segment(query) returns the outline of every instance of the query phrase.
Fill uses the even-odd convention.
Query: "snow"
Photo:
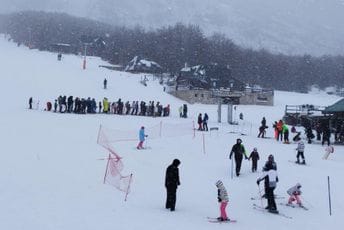
[[[327,161],[323,160],[324,148],[318,143],[306,144],[305,155],[308,166],[299,166],[287,161],[295,159],[296,144],[285,145],[272,139],[256,139],[257,132],[262,116],[266,117],[268,126],[282,117],[286,104],[305,104],[330,105],[340,98],[326,93],[306,94],[276,91],[274,106],[238,106],[234,114],[237,120],[240,112],[244,113],[244,121],[240,121],[241,126],[231,126],[226,123],[224,113],[222,124],[217,123],[217,105],[189,105],[189,119],[180,119],[177,108],[184,102],[164,92],[158,81],[149,80],[147,88],[139,83],[141,75],[112,71],[97,66],[108,64],[95,57],[87,57],[87,69],[82,71],[82,56],[64,55],[62,61],[57,61],[56,54],[19,47],[0,36],[0,96],[4,105],[0,107],[1,119],[0,204],[0,229],[23,230],[100,229],[104,230],[117,229],[127,230],[136,229],[223,229],[228,224],[216,224],[205,221],[207,216],[217,217],[219,213],[215,183],[220,178],[228,190],[230,202],[227,211],[229,217],[239,221],[228,226],[232,229],[336,229],[342,229],[338,225],[344,217],[344,186],[342,181],[344,158],[344,146],[335,146],[335,151]],[[108,154],[96,141],[100,124],[108,128],[137,132],[141,126],[152,127],[160,122],[189,124],[196,119],[199,112],[207,112],[210,118],[209,127],[219,127],[219,132],[205,133],[205,152],[202,148],[202,133],[197,132],[195,139],[190,135],[156,139],[148,139],[146,145],[152,148],[141,151],[135,150],[136,142],[122,142],[113,145],[124,163],[124,176],[133,173],[132,189],[127,201],[124,201],[124,193],[102,183],[106,164],[102,159]],[[286,190],[298,182],[302,184],[303,200],[309,211],[278,205],[280,211],[294,218],[288,219],[254,210],[250,198],[259,194],[256,180],[260,173],[250,173],[251,162],[244,161],[240,178],[230,178],[230,163],[228,156],[231,147],[237,138],[241,138],[248,152],[257,147],[261,157],[258,166],[260,170],[269,154],[274,154],[278,166],[279,182],[275,194],[286,196]],[[171,116],[167,118],[158,118],[96,114],[92,115],[62,114],[43,111],[44,104],[57,98],[60,94],[94,98],[98,101],[105,97],[110,100],[152,100],[171,105]],[[175,157],[181,160],[180,173],[181,185],[177,192],[177,203],[175,213],[164,209],[165,198],[164,177],[165,170]],[[328,215],[327,176],[331,177],[332,217]],[[28,110],[28,98],[40,101],[40,110]],[[104,90],[101,85],[105,76],[108,80],[108,89]],[[232,131],[244,131],[247,136],[242,136]],[[267,135],[272,136],[272,129],[268,128]]]

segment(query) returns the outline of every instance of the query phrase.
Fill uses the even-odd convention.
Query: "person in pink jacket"
[[[224,186],[222,181],[220,180],[218,180],[215,184],[218,190],[218,201],[220,204],[220,217],[216,218],[220,221],[229,221],[228,216],[227,218],[226,208],[228,204],[229,199],[228,198],[228,194],[226,189]]]

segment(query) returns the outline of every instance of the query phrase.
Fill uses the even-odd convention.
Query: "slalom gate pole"
[[[99,144],[100,133],[101,131],[102,126],[100,123],[98,134],[97,140],[97,144]]]
[[[329,175],[327,179],[328,183],[328,193],[329,207],[329,215],[331,216],[332,215],[331,200],[330,185],[330,178]]]
[[[131,181],[132,183],[132,178],[133,174],[130,174],[130,177],[127,189],[125,197],[125,201],[127,201],[127,197],[130,189]]]
[[[107,162],[106,169],[104,177],[103,184],[105,184],[107,174],[108,170],[109,162],[111,158],[111,154],[110,153],[107,160],[109,160]]]
[[[203,132],[202,136],[203,146],[203,153],[206,154],[205,147],[205,136]]]
[[[193,127],[193,138],[195,138],[195,126],[194,121],[192,121]]]

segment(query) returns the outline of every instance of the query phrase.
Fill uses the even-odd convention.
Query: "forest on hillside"
[[[139,26],[133,28],[113,26],[89,19],[76,17],[61,13],[52,13],[32,11],[26,11],[5,15],[0,15],[0,33],[8,34],[14,42],[25,45],[31,48],[52,51],[53,44],[68,44],[71,48],[65,52],[76,53],[83,53],[84,44],[88,43],[88,55],[98,56],[111,63],[125,65],[135,56],[141,56],[159,63],[167,73],[177,74],[186,63],[190,66],[201,64],[206,65],[215,63],[219,65],[228,67],[231,71],[233,77],[246,83],[257,84],[263,87],[283,90],[304,92],[312,85],[317,85],[323,88],[330,86],[344,87],[344,56],[327,56],[315,57],[306,54],[302,56],[292,56],[272,53],[266,50],[254,50],[241,47],[233,43],[231,39],[220,33],[217,33],[207,37],[197,25],[185,25],[180,23],[154,30],[147,30]]]

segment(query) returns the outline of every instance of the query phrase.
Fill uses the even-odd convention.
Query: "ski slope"
[[[0,96],[2,100],[0,125],[1,129],[0,162],[0,229],[21,230],[72,230],[119,229],[124,230],[147,229],[153,230],[188,229],[206,230],[211,229],[295,229],[341,229],[341,221],[344,217],[344,186],[342,178],[344,171],[344,148],[336,145],[334,154],[330,155],[329,160],[321,160],[325,149],[318,143],[306,144],[305,155],[308,166],[301,166],[288,162],[295,159],[296,144],[285,145],[272,139],[257,139],[258,127],[263,116],[267,118],[267,136],[272,137],[272,122],[282,118],[285,104],[304,104],[329,105],[337,101],[339,97],[322,94],[304,94],[275,91],[275,106],[237,106],[236,117],[242,112],[245,116],[240,126],[229,126],[224,119],[221,124],[217,123],[217,105],[189,105],[189,119],[179,118],[178,107],[184,102],[165,93],[157,81],[149,80],[147,88],[139,83],[142,75],[107,70],[98,66],[106,63],[95,57],[87,57],[87,70],[82,70],[82,57],[64,55],[61,62],[57,61],[56,54],[28,49],[9,42],[0,34]],[[150,149],[139,151],[135,149],[137,142],[123,142],[112,145],[124,161],[124,175],[133,174],[133,181],[127,202],[123,201],[125,194],[103,182],[106,161],[98,159],[106,157],[108,153],[96,143],[99,126],[126,131],[138,131],[141,126],[150,127],[157,125],[160,121],[177,124],[189,124],[196,120],[198,113],[206,112],[210,116],[209,127],[219,127],[219,132],[204,133],[205,145],[203,150],[202,133],[197,132],[194,139],[191,134],[170,138],[148,139],[146,144]],[[270,153],[275,155],[280,182],[274,193],[287,197],[286,190],[299,181],[302,185],[304,205],[308,207],[308,211],[278,205],[280,212],[292,217],[291,219],[254,210],[251,205],[260,201],[251,201],[250,197],[259,196],[256,180],[260,173],[251,173],[251,162],[243,161],[240,177],[231,179],[228,155],[237,138],[241,138],[249,154],[257,146],[261,159],[257,164],[260,170]],[[60,95],[69,95],[94,98],[98,101],[105,97],[112,101],[120,98],[124,101],[129,100],[159,101],[164,105],[171,104],[171,117],[159,118],[97,114],[63,114],[43,111],[46,101],[52,101]],[[178,189],[176,211],[170,212],[164,208],[165,200],[164,176],[166,168],[175,157],[181,160],[180,175],[181,185]],[[206,216],[217,217],[219,212],[215,182],[222,179],[231,199],[226,210],[230,218],[236,219],[237,223],[207,223]],[[328,214],[327,175],[331,178],[332,217]],[[28,110],[28,98],[40,101],[40,110]],[[108,80],[108,89],[104,90],[101,85],[105,76]],[[243,136],[237,133],[242,132],[248,135]]]

